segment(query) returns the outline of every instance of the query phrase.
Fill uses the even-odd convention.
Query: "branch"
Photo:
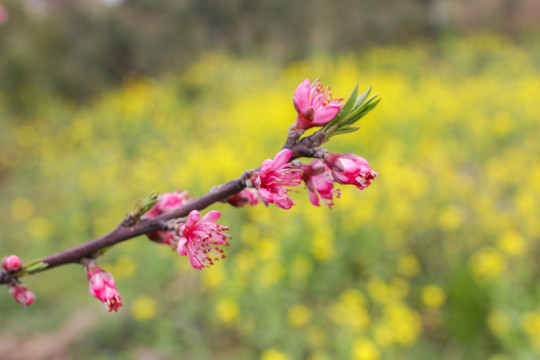
[[[241,191],[245,186],[244,182],[240,179],[234,179],[202,196],[191,201],[185,205],[175,210],[150,220],[143,220],[130,227],[125,227],[123,222],[119,224],[117,228],[107,234],[89,241],[85,243],[64,251],[44,257],[39,261],[47,266],[32,273],[33,274],[47,270],[70,263],[78,263],[82,258],[92,257],[101,250],[107,248],[124,241],[134,238],[140,235],[162,230],[166,230],[166,221],[169,220],[186,216],[193,210],[201,210],[216,202],[223,200],[232,195]],[[0,284],[4,284],[9,282],[10,277],[3,269],[0,273]]]
[[[293,101],[298,114],[296,122],[290,127],[286,142],[280,152],[272,159],[265,160],[259,169],[245,171],[241,177],[214,188],[204,195],[194,199],[187,197],[171,205],[158,205],[161,198],[154,194],[143,201],[111,232],[70,249],[47,256],[22,266],[19,258],[14,255],[4,258],[0,272],[0,284],[7,284],[10,292],[20,304],[29,305],[34,301],[34,294],[19,282],[19,278],[30,274],[34,274],[70,263],[80,263],[88,276],[92,295],[104,302],[110,311],[121,307],[121,295],[115,290],[113,277],[97,266],[95,259],[116,244],[147,233],[151,240],[170,245],[177,249],[180,255],[188,255],[192,266],[198,269],[212,265],[214,261],[226,256],[218,246],[228,245],[227,238],[231,236],[222,232],[229,228],[215,223],[221,214],[217,211],[211,211],[202,217],[199,211],[219,201],[226,201],[235,206],[258,203],[240,193],[247,187],[256,188],[261,201],[266,205],[272,203],[283,209],[289,209],[294,203],[288,194],[290,187],[299,185],[304,181],[312,203],[318,207],[320,200],[331,208],[333,196],[339,197],[339,189],[333,189],[334,184],[352,184],[363,190],[377,174],[371,170],[366,160],[353,154],[331,154],[321,146],[332,136],[357,130],[352,125],[376,105],[373,97],[365,101],[369,91],[358,97],[356,88],[345,104],[341,104],[342,99],[334,100],[317,80],[311,87],[307,78],[297,89]],[[302,157],[317,159],[308,165],[292,161]],[[309,136],[302,137],[306,129],[317,126],[322,128]],[[155,240],[154,235],[160,238],[163,233],[171,235],[173,240]]]
[[[79,263],[81,259],[94,256],[100,251],[119,243],[136,237],[145,234],[157,231],[166,230],[166,221],[186,216],[193,210],[202,210],[214,203],[222,201],[246,188],[245,182],[248,172],[245,172],[243,176],[211,190],[210,192],[168,213],[163,214],[153,219],[140,221],[131,226],[126,226],[124,220],[114,230],[107,234],[67,250],[47,256],[37,262],[44,264],[40,269],[32,272],[33,274],[71,263]],[[291,131],[286,143],[282,148],[292,150],[291,161],[301,157],[315,157],[317,147],[324,143],[324,133],[319,131],[298,141],[302,133]],[[7,284],[10,280],[10,275],[1,269],[0,274],[0,284]],[[19,277],[26,275],[26,273],[21,273]]]

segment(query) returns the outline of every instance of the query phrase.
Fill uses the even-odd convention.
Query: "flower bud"
[[[327,206],[331,208],[333,205],[333,196],[340,197],[341,193],[339,189],[334,189],[333,186],[336,182],[333,178],[330,170],[327,165],[318,159],[314,159],[311,164],[301,164],[302,174],[302,179],[305,183],[308,190],[309,198],[312,204],[316,206],[320,205],[319,196]]]
[[[15,272],[21,269],[22,265],[21,261],[19,257],[15,255],[12,255],[5,257],[2,262],[2,266],[5,271],[10,272]]]
[[[89,282],[89,290],[92,295],[101,301],[102,301],[109,311],[117,311],[120,306],[122,306],[121,297],[115,286],[115,281],[111,274],[98,267],[96,263],[92,260],[85,265],[85,268]]]
[[[10,284],[8,285],[10,294],[12,294],[12,295],[16,301],[22,305],[27,306],[31,304],[34,301],[35,297],[33,293],[25,286],[19,283],[15,283],[17,284]]]
[[[148,211],[143,215],[142,219],[152,219],[167,212],[172,211],[184,205],[192,199],[187,195],[187,191],[180,192],[179,190],[172,193],[166,193],[159,195],[157,203]],[[147,236],[150,240],[160,244],[171,245],[178,243],[174,233],[170,231],[155,231],[157,232],[148,233]]]
[[[246,188],[236,194],[229,196],[226,201],[231,205],[235,207],[241,207],[249,204],[253,206],[258,204],[257,190],[253,189]]]
[[[371,181],[379,174],[370,168],[368,161],[354,154],[348,153],[343,154],[330,154],[325,158],[325,162],[330,169],[335,180],[341,184],[351,184],[357,186],[361,191],[371,184]]]

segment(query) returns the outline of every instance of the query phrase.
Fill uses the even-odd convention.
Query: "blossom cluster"
[[[285,147],[272,159],[264,160],[258,169],[250,173],[246,180],[246,187],[240,192],[229,197],[224,201],[236,207],[247,205],[257,205],[260,200],[264,205],[273,204],[283,209],[290,209],[294,204],[289,192],[296,192],[293,188],[302,184],[307,188],[311,203],[319,207],[321,201],[331,208],[334,197],[339,198],[341,191],[333,187],[337,184],[351,184],[363,191],[378,174],[371,169],[367,160],[351,153],[340,154],[324,153],[321,158],[316,158],[309,164],[295,164],[290,161],[293,152]],[[228,246],[230,235],[223,232],[229,228],[216,223],[222,213],[213,210],[202,216],[196,209],[189,213],[187,220],[175,224],[172,229],[148,234],[150,239],[159,243],[168,245],[176,249],[179,255],[188,256],[192,266],[197,269],[207,267],[225,256],[221,246]],[[318,79],[312,83],[307,79],[296,88],[293,101],[298,116],[292,131],[303,131],[312,127],[322,127],[334,119],[343,106],[342,99],[332,99],[329,88],[325,89]],[[191,199],[186,192],[178,191],[160,195],[155,205],[142,216],[146,219],[152,219],[162,214],[176,209],[188,203]]]
[[[322,159],[315,159],[309,164],[301,164],[297,169],[289,161],[293,152],[288,149],[283,149],[272,159],[265,160],[262,165],[260,171],[254,173],[250,178],[250,185],[257,189],[264,204],[272,203],[283,209],[290,209],[294,204],[288,192],[293,191],[290,187],[298,185],[303,181],[309,193],[309,198],[312,204],[318,206],[320,205],[320,199],[331,208],[333,204],[333,196],[340,197],[340,189],[334,189],[334,184],[351,184],[363,191],[378,174],[370,168],[367,160],[351,153],[339,154],[329,154]]]
[[[221,200],[235,207],[250,205],[254,206],[261,202],[266,206],[273,204],[285,210],[290,209],[294,204],[290,194],[303,184],[313,205],[320,206],[321,202],[332,208],[334,197],[339,198],[341,194],[336,185],[354,185],[361,190],[365,189],[378,174],[371,169],[367,160],[351,153],[334,154],[318,147],[323,141],[311,147],[317,147],[318,151],[313,152],[311,163],[305,164],[293,160],[293,149],[295,144],[290,144],[288,139],[288,144],[271,159],[264,160],[258,169],[247,171],[242,178],[244,188],[239,192]],[[203,215],[197,210],[191,210],[186,218],[176,218],[165,223],[160,230],[145,234],[151,241],[171,247],[181,256],[187,256],[192,266],[199,270],[212,265],[219,260],[225,258],[223,246],[228,246],[231,236],[225,232],[230,228],[217,223],[222,213],[213,209]],[[297,114],[296,122],[290,128],[289,139],[296,143],[307,129],[315,127],[324,127],[319,131],[325,141],[339,130],[349,130],[348,126],[358,119],[362,103],[356,97],[357,87],[344,105],[343,99],[333,99],[329,88],[325,88],[319,80],[312,82],[307,78],[297,88],[293,97],[293,104]],[[122,305],[122,298],[117,289],[112,275],[99,267],[94,258],[84,258],[80,260],[87,275],[90,293],[105,304],[108,311],[117,311]],[[186,191],[177,191],[152,197],[148,206],[137,215],[141,221],[149,221],[183,207],[193,200]],[[3,271],[10,275],[12,280],[9,289],[16,301],[24,305],[30,305],[34,299],[34,294],[17,280],[17,273],[24,271],[20,259],[13,254],[2,261]],[[332,129],[325,133],[326,126]],[[343,124],[338,122],[344,118]]]

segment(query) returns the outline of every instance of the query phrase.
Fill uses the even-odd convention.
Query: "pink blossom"
[[[201,218],[200,212],[193,209],[190,213],[186,222],[179,230],[180,239],[177,248],[179,255],[183,256],[188,255],[192,266],[197,269],[213,265],[215,261],[225,257],[223,250],[217,246],[223,245],[228,246],[229,244],[227,240],[231,236],[223,232],[230,227],[219,225],[215,223],[222,214],[218,211],[212,210]]]
[[[87,269],[87,274],[89,282],[89,289],[91,294],[98,299],[103,302],[110,312],[111,310],[117,311],[120,306],[122,306],[121,297],[115,286],[115,281],[111,274],[98,267],[95,263],[90,263]]]
[[[21,269],[22,265],[21,261],[19,257],[15,255],[12,255],[5,257],[2,262],[2,266],[5,271],[10,272],[15,272]]]
[[[248,204],[253,206],[258,204],[257,190],[248,188],[246,188],[238,193],[228,197],[227,202],[231,205],[237,207],[241,207]]]
[[[306,79],[296,88],[293,98],[293,104],[298,114],[296,125],[296,129],[305,130],[315,126],[323,126],[335,117],[343,105],[342,103],[343,99],[333,99],[329,92],[330,88],[325,89],[322,83],[317,78],[310,86],[310,80]]]
[[[371,184],[371,180],[375,178],[378,174],[377,172],[371,170],[368,161],[354,154],[348,153],[343,154],[330,154],[325,158],[325,162],[329,167],[335,180],[339,183],[344,184],[352,184],[356,186],[361,190],[363,190]]]
[[[8,285],[10,294],[12,294],[12,295],[16,301],[22,305],[27,306],[29,306],[34,301],[35,297],[33,293],[25,286],[20,283],[16,283],[14,284],[10,284]]]
[[[340,189],[332,189],[335,181],[329,168],[320,159],[314,159],[311,164],[307,165],[307,164],[302,165],[302,178],[304,181],[309,192],[309,199],[315,206],[319,206],[319,196],[323,201],[323,202],[331,208],[333,205],[333,195],[339,198],[341,194]]]
[[[158,196],[158,202],[148,211],[143,216],[144,219],[152,219],[162,214],[177,209],[192,199],[187,195],[187,191],[180,192],[179,190],[172,193],[165,193]],[[147,235],[149,239],[157,243],[171,245],[176,243],[174,233],[170,231],[155,231],[157,232],[148,233]]]
[[[300,169],[293,169],[288,161],[292,155],[292,151],[288,149],[283,149],[272,159],[264,160],[259,171],[254,173],[250,179],[253,186],[258,189],[262,200],[266,203],[274,203],[279,207],[285,209],[290,209],[294,203],[287,193],[292,190],[285,187],[287,186],[296,186],[300,184],[301,180]]]

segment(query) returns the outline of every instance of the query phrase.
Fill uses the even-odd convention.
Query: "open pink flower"
[[[222,245],[229,246],[227,239],[231,236],[223,232],[230,227],[219,225],[215,223],[222,214],[218,211],[212,210],[201,218],[200,212],[196,210],[192,210],[188,216],[186,223],[179,230],[180,239],[177,248],[179,255],[183,256],[188,255],[192,266],[197,269],[210,266],[216,261],[225,257],[223,250],[218,247]]]
[[[98,267],[97,264],[90,262],[86,270],[89,283],[89,290],[92,295],[101,301],[102,301],[109,311],[117,311],[120,306],[122,306],[121,297],[115,286],[115,281],[111,274]]]
[[[264,160],[259,171],[253,174],[250,179],[253,186],[258,189],[262,200],[266,203],[274,203],[279,207],[285,209],[290,209],[294,203],[287,193],[292,190],[285,187],[287,186],[296,186],[300,184],[301,180],[300,169],[293,169],[288,161],[292,155],[292,151],[288,149],[283,149],[272,159]]]
[[[329,92],[330,88],[325,89],[322,83],[317,78],[310,86],[310,80],[306,78],[297,88],[293,97],[293,104],[298,114],[296,125],[296,129],[305,130],[315,126],[323,126],[335,117],[343,105],[342,103],[343,99],[333,99]]]
[[[257,190],[248,188],[244,188],[243,190],[236,194],[232,195],[227,198],[227,202],[231,205],[237,207],[241,207],[249,204],[253,206],[258,204],[259,200],[258,201]]]
[[[10,284],[8,285],[10,294],[11,294],[18,303],[25,306],[29,306],[35,299],[35,297],[32,291],[31,291],[25,286],[20,283],[16,283],[14,284]]]
[[[319,206],[319,196],[327,206],[331,208],[333,205],[333,195],[339,198],[341,194],[340,189],[333,189],[333,185],[337,182],[333,178],[330,169],[320,159],[314,159],[311,164],[302,164],[302,177],[308,189],[309,197],[310,201],[316,206]]]
[[[343,154],[330,154],[325,158],[325,162],[329,167],[335,180],[342,184],[352,184],[356,186],[361,190],[363,190],[371,184],[371,180],[375,178],[379,174],[371,169],[370,168],[368,161],[354,154],[348,153]]]
[[[152,219],[162,214],[176,209],[182,206],[191,199],[187,194],[187,191],[180,192],[179,190],[172,193],[165,193],[158,196],[158,202],[148,211],[141,217],[145,219]],[[150,240],[162,244],[170,245],[175,243],[175,236],[173,232],[169,231],[155,231],[157,232],[148,233],[147,235]]]
[[[15,272],[21,269],[22,265],[21,261],[19,257],[15,255],[12,255],[5,257],[2,262],[2,266],[5,271],[10,272]]]

